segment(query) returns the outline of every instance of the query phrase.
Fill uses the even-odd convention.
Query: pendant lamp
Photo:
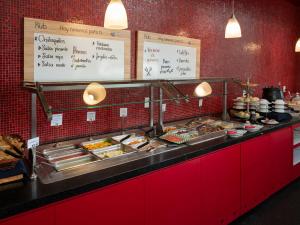
[[[300,38],[299,38],[296,44],[295,48],[295,52],[300,52]]]
[[[121,0],[111,0],[106,10],[105,15],[104,24],[104,28],[111,29],[119,30],[126,29],[128,28],[128,24],[127,15],[125,8]]]
[[[234,11],[234,0],[232,2],[232,15],[229,19],[226,26],[225,33],[225,38],[240,38],[242,36],[241,32],[241,28],[239,23],[235,16]]]
[[[101,84],[93,82],[94,83],[90,83],[86,88],[84,92],[83,97],[84,102],[88,105],[95,105],[99,103],[105,99],[106,95],[106,91],[104,87]]]
[[[212,91],[212,88],[210,84],[206,82],[203,82],[201,83],[196,87],[194,91],[194,95],[198,97],[205,97],[209,95],[211,95]]]

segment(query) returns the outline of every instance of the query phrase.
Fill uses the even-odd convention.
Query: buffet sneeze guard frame
[[[106,89],[117,88],[133,88],[144,87],[149,88],[150,97],[148,102],[150,106],[149,109],[149,127],[153,128],[155,123],[154,118],[154,111],[155,103],[158,103],[159,111],[158,126],[163,127],[164,121],[163,102],[173,101],[177,104],[181,104],[181,101],[188,102],[193,98],[200,99],[199,97],[185,95],[175,86],[182,84],[197,84],[204,81],[211,83],[223,83],[223,94],[213,94],[213,95],[222,97],[222,119],[227,120],[227,110],[228,82],[236,82],[236,80],[232,78],[200,78],[202,79],[186,80],[129,80],[123,81],[93,81],[101,83]],[[61,91],[84,90],[91,81],[79,82],[45,82],[47,83],[39,82],[26,82],[22,83],[24,87],[32,92],[31,103],[31,137],[33,138],[37,136],[36,132],[37,130],[37,98],[38,98],[42,106],[44,112],[49,121],[51,119],[53,113],[60,113],[65,111],[104,108],[118,106],[123,106],[137,104],[145,104],[145,101],[131,101],[119,103],[99,104],[92,106],[84,105],[77,107],[54,108],[49,104],[45,95],[45,92],[57,91]],[[159,90],[158,98],[155,98],[155,89]],[[168,98],[163,98],[165,94]]]

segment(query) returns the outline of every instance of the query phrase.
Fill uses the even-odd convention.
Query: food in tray
[[[97,154],[97,156],[103,159],[116,157],[124,154],[125,152],[123,150],[119,149],[117,150],[107,151],[100,153]]]
[[[168,133],[169,132],[177,129],[177,127],[173,126],[166,126],[168,127],[164,127],[163,132]]]
[[[93,150],[102,148],[107,147],[113,145],[111,141],[105,140],[103,141],[95,142],[91,143],[83,144],[83,148],[87,150]]]
[[[155,140],[151,140],[149,144],[139,149],[139,151],[144,151],[148,152],[156,150],[160,148],[162,148],[166,146],[166,144],[160,142]]]
[[[136,145],[140,143],[142,143],[146,140],[142,139],[138,139],[131,141],[126,145]]]
[[[131,137],[127,139],[124,142],[123,140],[123,144],[128,145],[134,148],[136,148],[147,141],[146,137],[142,136],[138,136],[134,137]]]
[[[223,128],[218,126],[217,127],[206,124],[207,125],[204,125],[197,127],[198,135],[203,135],[209,133],[215,132],[223,130]]]
[[[164,140],[166,140],[173,143],[180,144],[185,142],[188,140],[186,140],[182,137],[178,136],[180,135],[172,134],[167,134],[160,137],[160,138]]]

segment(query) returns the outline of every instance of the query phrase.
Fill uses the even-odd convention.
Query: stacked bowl
[[[247,108],[246,104],[243,99],[244,98],[236,98],[238,99],[234,99],[233,109],[240,110],[245,110]]]
[[[286,110],[285,103],[282,99],[278,99],[274,102],[273,103],[273,108],[274,112],[279,113],[285,113],[285,108]]]
[[[270,104],[271,104],[268,100],[264,99],[261,99],[259,102],[259,106],[258,111],[261,113],[269,113],[270,111],[269,112]]]

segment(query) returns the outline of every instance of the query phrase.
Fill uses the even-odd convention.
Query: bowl
[[[278,99],[272,103],[276,104],[274,105],[284,105],[285,103],[282,99]]]
[[[258,112],[263,113],[268,113],[271,112],[267,109],[259,109]]]
[[[264,127],[260,125],[246,125],[245,124],[244,129],[250,132],[256,132]]]
[[[248,131],[244,130],[230,129],[232,130],[228,130],[227,132],[227,135],[232,138],[236,138],[241,137]]]
[[[285,109],[285,105],[279,105],[277,104],[273,106],[275,107],[273,108],[278,109]]]
[[[265,99],[262,99],[258,102],[261,104],[270,104],[270,102],[269,101]]]
[[[277,113],[285,113],[285,110],[283,109],[275,109],[274,111]]]

